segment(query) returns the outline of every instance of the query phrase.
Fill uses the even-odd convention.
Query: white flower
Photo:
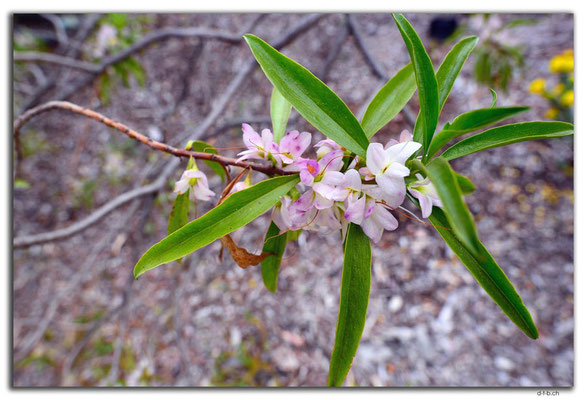
[[[248,159],[263,159],[267,160],[274,159],[278,166],[281,166],[281,157],[276,157],[279,152],[279,147],[273,140],[273,133],[268,129],[263,129],[261,136],[248,124],[242,124],[243,136],[243,141],[248,150],[239,153],[238,155],[241,156],[238,160],[240,161]]]
[[[424,179],[422,175],[418,174],[416,176],[418,180],[408,186],[408,191],[419,200],[423,218],[428,218],[432,211],[432,206],[442,207],[442,203],[435,188],[428,178]]]
[[[398,226],[398,222],[395,218],[386,208],[386,207],[379,203],[374,198],[369,198],[366,204],[364,218],[361,224],[361,226],[365,234],[376,244],[382,237],[383,230],[395,230]]]
[[[191,188],[193,189],[193,193],[196,199],[204,201],[210,201],[215,195],[215,193],[209,189],[206,175],[202,172],[196,169],[190,169],[185,171],[184,171],[180,179],[180,180],[175,183],[174,193],[182,194]]]
[[[393,207],[399,206],[404,201],[406,190],[404,177],[408,176],[410,172],[408,168],[404,165],[408,158],[421,147],[420,143],[409,141],[393,145],[386,149],[379,143],[371,143],[367,150],[367,157],[366,162],[369,172],[374,176],[378,185],[384,193],[386,202]]]

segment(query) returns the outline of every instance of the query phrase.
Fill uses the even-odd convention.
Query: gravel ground
[[[219,260],[220,242],[177,262],[158,268],[128,286],[130,272],[137,258],[164,235],[172,197],[170,190],[154,198],[152,209],[145,199],[120,208],[86,231],[64,241],[13,250],[13,345],[16,356],[50,312],[54,296],[60,296],[47,327],[22,362],[16,357],[13,373],[14,386],[140,384],[170,386],[241,385],[322,386],[326,382],[337,317],[342,259],[340,238],[305,232],[288,246],[283,262],[276,295],[265,290],[258,268],[239,269],[229,257]],[[517,288],[540,330],[541,338],[533,342],[518,330],[489,298],[432,228],[399,215],[400,227],[373,246],[372,288],[364,335],[345,385],[377,386],[574,386],[573,315],[573,139],[561,139],[523,143],[488,151],[453,161],[454,169],[472,178],[478,189],[466,199],[476,219],[480,237]],[[24,129],[33,149],[22,165],[25,176],[37,178],[29,189],[14,188],[13,228],[15,237],[65,227],[136,184],[138,173],[168,160],[93,122],[57,112],[37,118]],[[71,101],[93,108],[140,131],[169,141],[195,129],[211,108],[214,100],[250,55],[246,47],[211,41],[204,43],[194,65],[187,63],[187,54],[201,44],[195,39],[172,39],[150,47],[137,56],[147,73],[147,86],[116,87],[109,105],[101,105],[93,87],[76,94]],[[541,119],[549,104],[525,91],[529,81],[547,74],[549,58],[573,46],[573,15],[534,15],[538,24],[510,29],[502,36],[509,44],[523,44],[527,67],[516,75],[509,93],[498,92],[498,105],[528,104],[534,108],[515,121]],[[359,110],[379,85],[351,37],[347,38],[325,80],[355,112]],[[368,47],[389,76],[408,62],[408,54],[392,19],[387,13],[355,16]],[[316,73],[320,71],[342,27],[343,15],[329,15],[283,51]],[[248,116],[267,116],[271,87],[261,71],[256,69],[229,104],[218,123]],[[441,117],[441,125],[462,112],[490,105],[489,89],[474,82],[470,61],[457,81]],[[151,29],[172,26],[202,26],[239,32],[257,17],[249,14],[163,15],[148,23]],[[302,18],[295,14],[270,14],[251,30],[265,39],[275,38]],[[236,242],[250,250],[259,250],[268,221],[267,215],[232,235]],[[209,138],[218,148],[239,145],[240,130],[232,129]],[[409,126],[401,114],[377,136],[383,142]],[[433,14],[406,14],[423,38]],[[451,45],[430,45],[433,62],[438,65]],[[171,117],[165,115],[185,86],[190,90]],[[289,127],[310,130],[319,141],[318,133],[298,118]],[[122,311],[109,316],[108,311],[122,303],[126,292],[129,299]],[[116,353],[121,356],[117,374],[111,374]],[[219,178],[211,178],[211,185],[220,190]],[[15,94],[15,110],[23,99]],[[410,108],[418,111],[413,98]]]

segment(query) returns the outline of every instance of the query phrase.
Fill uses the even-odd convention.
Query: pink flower
[[[315,210],[313,206],[314,200],[314,194],[312,190],[308,190],[303,194],[295,201],[288,207],[289,211],[289,216],[292,223],[292,229],[296,230],[302,228],[306,226],[313,220],[317,213],[311,211]]]
[[[325,139],[320,141],[316,144],[313,146],[319,148],[316,150],[317,156],[319,160],[327,154],[333,151],[340,151],[343,153],[342,147],[336,143],[336,142],[331,139]]]
[[[395,139],[390,139],[385,146],[385,150],[392,146],[396,144],[401,143],[413,141],[413,135],[407,130],[403,130],[400,134],[400,140],[398,141]]]
[[[360,225],[367,236],[375,243],[379,242],[382,236],[383,231],[386,230],[392,231],[398,227],[398,222],[392,214],[381,204],[377,203],[375,199],[369,198],[366,204],[364,218]]]
[[[284,170],[289,171],[299,171],[300,175],[300,180],[304,185],[311,186],[314,182],[314,178],[319,175],[320,170],[320,166],[317,161],[300,157],[293,163],[284,168]]]
[[[442,203],[435,188],[428,178],[424,179],[422,175],[418,174],[416,176],[418,180],[408,186],[408,192],[418,199],[422,212],[422,217],[427,218],[430,216],[433,206],[442,207]]]
[[[174,193],[182,194],[191,188],[193,189],[193,193],[196,199],[204,201],[210,201],[215,195],[215,193],[209,189],[206,175],[202,172],[196,169],[190,169],[185,171],[184,171],[180,179],[180,180],[175,183]]]
[[[334,150],[327,153],[318,160],[320,167],[320,172],[331,171],[340,171],[344,164],[343,157],[345,153],[341,150]]]
[[[371,143],[367,150],[367,157],[366,162],[369,172],[374,175],[377,183],[386,196],[386,202],[393,207],[399,206],[404,200],[406,191],[404,177],[409,175],[410,171],[404,164],[411,155],[421,147],[420,143],[410,141],[393,145],[386,149],[379,143]]]
[[[285,164],[290,164],[297,160],[307,148],[310,145],[312,137],[309,132],[303,132],[301,133],[296,130],[287,133],[281,140],[279,144],[279,155],[278,155]]]
[[[279,147],[273,140],[273,133],[268,129],[263,129],[261,136],[248,124],[242,124],[243,136],[243,141],[248,150],[242,152],[237,155],[241,156],[238,161],[249,159],[259,159],[272,160],[276,162],[278,166],[281,166],[281,157],[276,157],[279,152]]]
[[[362,185],[361,178],[357,170],[353,169],[349,169],[343,174],[337,171],[327,171],[320,182],[313,184],[313,190],[320,196],[330,202],[330,206],[336,201],[345,201],[345,208],[344,217],[349,221],[360,225],[363,217],[365,202],[365,197],[362,192]]]
[[[277,225],[280,230],[280,234],[291,229],[293,225],[290,216],[290,207],[292,203],[290,196],[283,196],[281,200],[280,204],[275,206],[272,218],[274,223]]]
[[[331,207],[326,209],[318,210],[316,215],[312,214],[312,218],[313,218],[309,224],[305,229],[316,231],[320,232],[324,234],[328,234],[341,229],[342,225],[340,215],[340,210],[336,207]]]

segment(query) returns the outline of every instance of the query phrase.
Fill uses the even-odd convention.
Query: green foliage
[[[198,140],[190,140],[186,146],[186,150],[190,150],[198,152],[203,152],[211,154],[218,154],[218,153],[214,146],[202,141]],[[222,182],[226,182],[226,175],[224,169],[219,163],[207,160],[203,160],[206,165],[216,174],[221,178]]]
[[[173,204],[172,209],[169,216],[168,223],[168,236],[174,232],[188,223],[189,219],[189,209],[190,207],[189,190],[182,194],[177,194]]]
[[[501,31],[517,27],[537,23],[532,19],[515,19],[504,24],[487,35],[487,38],[480,43],[475,53],[476,57],[474,72],[475,79],[482,84],[498,87],[502,90],[507,92],[512,77],[515,71],[524,67],[524,57],[522,53],[523,49],[521,46],[511,46],[493,38]],[[485,15],[485,20],[489,19],[491,15]]]
[[[279,229],[275,223],[271,222],[265,238],[264,245],[262,251],[270,253],[272,254],[261,262],[261,271],[264,284],[268,290],[274,293],[276,292],[278,274],[282,258],[288,239],[288,232],[284,232],[283,234],[279,234]]]
[[[456,254],[483,288],[505,313],[525,334],[534,339],[538,338],[538,330],[518,293],[479,239],[474,220],[462,196],[475,192],[475,186],[469,178],[453,171],[448,161],[475,152],[522,141],[573,135],[573,125],[561,122],[530,122],[500,126],[471,136],[453,145],[440,156],[433,159],[451,140],[492,125],[525,111],[528,107],[496,107],[497,97],[495,91],[491,90],[493,99],[490,107],[462,113],[435,135],[439,115],[464,64],[477,45],[477,37],[465,37],[450,50],[436,72],[422,42],[409,22],[400,14],[393,15],[412,60],[383,86],[370,103],[360,124],[341,99],[307,69],[253,35],[244,35],[249,47],[274,88],[271,101],[271,113],[275,141],[279,142],[285,133],[292,106],[314,127],[350,151],[360,156],[358,166],[364,166],[369,139],[396,116],[418,89],[420,109],[414,130],[414,139],[423,144],[422,160],[416,158],[406,164],[411,170],[406,180],[410,183],[418,179],[417,171],[429,178],[442,203],[442,207],[433,207],[429,219],[442,238]],[[177,195],[169,222],[169,235],[149,249],[136,264],[134,270],[135,278],[157,266],[180,258],[248,224],[275,205],[287,193],[294,201],[300,196],[295,185],[300,181],[296,175],[271,178],[231,195],[222,203],[194,221],[187,224],[189,201]],[[344,258],[338,319],[327,385],[334,386],[343,384],[358,348],[365,322],[370,290],[371,260],[370,241],[360,226],[350,223],[344,244]],[[248,385],[258,384],[256,373],[265,367],[258,353],[253,354],[244,343],[235,355],[228,351],[216,360],[215,384]],[[267,290],[275,292],[280,264],[287,242],[298,238],[300,230],[280,234],[277,225],[272,221],[265,238],[263,251],[271,254],[261,263],[261,273]],[[492,58],[487,49],[481,49],[476,72],[492,75]],[[214,148],[203,142],[193,141],[188,144],[188,149],[215,153]],[[498,64],[500,80],[509,79],[512,69]],[[240,364],[237,372],[227,367],[227,361],[236,358]],[[207,164],[224,179],[223,170],[215,163]],[[351,157],[344,160],[343,171],[348,167]],[[411,201],[418,205],[417,200],[408,194]]]
[[[369,141],[360,124],[345,103],[327,86],[308,70],[296,62],[280,53],[264,41],[253,35],[248,34],[244,36],[253,54],[267,77],[288,102],[312,125],[327,136],[356,154],[365,157]]]
[[[448,124],[438,133],[434,137],[428,152],[428,158],[433,156],[452,139],[502,121],[520,113],[529,110],[529,107],[517,106],[519,107],[496,107],[480,109],[464,113],[457,117],[452,124]]]
[[[251,222],[270,208],[283,196],[299,182],[299,176],[291,175],[268,179],[248,188],[230,195],[224,202],[199,218],[187,224],[150,248],[141,258],[134,267],[134,274],[137,278],[144,273],[162,264],[181,258]]]
[[[468,57],[473,50],[477,42],[477,37],[468,37],[457,43],[449,52],[441,64],[436,73],[436,78],[438,83],[439,93],[439,114],[442,109],[448,97],[456,79]],[[418,138],[423,138],[423,127],[422,118],[419,113],[414,129],[414,140],[418,141]],[[425,148],[423,154],[427,154]]]
[[[434,207],[429,220],[443,239],[455,253],[487,293],[513,322],[529,337],[533,339],[538,339],[538,331],[529,312],[526,308],[521,298],[505,274],[481,242],[477,243],[478,254],[473,253],[458,238],[451,229],[446,215],[441,209]],[[412,201],[416,203],[413,197]]]
[[[507,145],[519,142],[566,136],[574,134],[574,128],[572,124],[564,122],[548,122],[534,121],[507,125],[496,127],[472,136],[457,143],[445,151],[442,156],[448,160],[454,159],[483,150]]]
[[[342,384],[349,370],[358,347],[365,323],[370,291],[371,269],[371,252],[370,241],[360,226],[351,223],[348,228],[344,249],[345,253],[343,267],[339,311],[334,346],[331,357],[328,381],[328,386],[338,386]]]
[[[14,180],[14,188],[17,189],[29,189],[31,186],[29,182],[23,179],[19,178],[18,178]]]
[[[411,62],[401,69],[382,87],[369,104],[362,119],[361,124],[368,138],[370,138],[394,118],[404,107],[412,97],[416,89],[416,81]]]
[[[421,142],[423,145],[423,151],[425,154],[437,126],[440,108],[438,83],[431,60],[425,49],[419,37],[409,22],[400,14],[394,14],[393,16],[408,50],[413,64],[418,91],[421,117],[417,120],[416,127],[414,131],[414,140]]]
[[[291,112],[292,106],[274,86],[272,93],[270,112],[272,121],[273,133],[275,142],[278,143],[284,135],[286,130],[289,117]]]
[[[456,235],[468,248],[472,253],[477,254],[479,241],[476,230],[474,220],[464,200],[457,177],[447,161],[443,157],[438,157],[427,166],[425,170],[427,175],[436,189],[443,205],[443,209],[447,212],[447,216],[450,224]]]

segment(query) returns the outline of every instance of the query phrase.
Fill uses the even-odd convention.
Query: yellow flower
[[[543,78],[539,78],[531,82],[528,88],[529,93],[536,94],[540,94],[544,93],[546,86],[546,80]]]
[[[559,83],[555,85],[553,89],[553,94],[556,96],[558,96],[562,94],[565,88],[565,85],[561,83]]]
[[[572,54],[566,55],[562,54],[556,56],[551,59],[550,64],[550,69],[552,73],[568,73],[573,72],[574,68],[574,59]]]
[[[559,112],[560,111],[556,108],[551,108],[545,113],[544,117],[548,119],[554,119],[558,116]]]
[[[574,92],[573,90],[569,90],[565,92],[564,92],[562,96],[561,95],[560,103],[565,107],[569,107],[573,106],[574,102]]]

